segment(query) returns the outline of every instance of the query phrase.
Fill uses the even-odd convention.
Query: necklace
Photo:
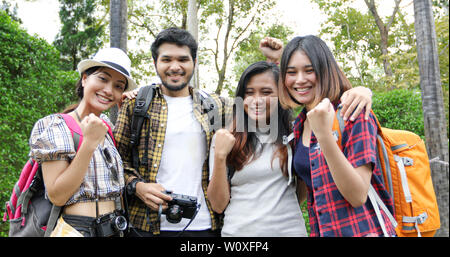
[[[81,123],[81,119],[76,109],[74,111],[79,122]]]

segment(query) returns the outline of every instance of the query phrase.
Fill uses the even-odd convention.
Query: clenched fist
[[[93,147],[96,147],[103,141],[108,130],[108,127],[104,123],[102,119],[91,113],[82,120],[81,123],[80,127],[82,131],[83,135],[83,142],[88,143]]]
[[[223,158],[226,158],[227,156],[231,151],[235,143],[235,138],[231,133],[231,132],[225,129],[221,129],[216,132],[215,137],[216,135],[215,142],[215,148],[214,152],[215,156]]]
[[[311,129],[314,133],[317,138],[330,134],[332,131],[333,122],[335,117],[335,111],[333,106],[328,98],[324,98],[320,103],[307,113],[307,118],[309,122]]]
[[[260,41],[259,47],[264,56],[267,58],[267,61],[277,63],[280,59],[282,54],[283,48],[283,44],[281,40],[276,38],[268,37],[266,37]]]

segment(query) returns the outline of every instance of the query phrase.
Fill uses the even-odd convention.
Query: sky
[[[30,34],[37,34],[45,39],[49,42],[52,42],[59,30],[60,24],[58,13],[59,9],[59,4],[58,0],[8,0],[9,2],[18,4],[18,16],[23,20],[23,26],[27,29]],[[292,28],[296,35],[317,34],[320,28],[320,24],[325,20],[324,14],[319,9],[317,5],[308,0],[277,0],[275,9],[280,13],[283,23]],[[379,0],[380,4],[379,10],[382,16],[387,15],[391,12],[394,0]],[[401,5],[403,9],[407,9],[405,13],[413,15],[412,8],[412,0],[403,0]],[[367,9],[363,0],[359,0],[355,2],[355,8]]]
[[[59,9],[59,4],[57,0],[36,0],[32,1],[18,0],[8,0],[12,3],[18,3],[18,16],[23,20],[23,26],[27,29],[30,34],[37,34],[45,39],[49,42],[52,42],[59,30],[60,24],[58,13]],[[278,0],[276,8],[284,17],[284,22],[295,31],[299,34],[317,34],[319,30],[321,21],[323,21],[323,16],[317,6],[308,0]]]
[[[29,34],[36,34],[45,39],[50,43],[53,41],[60,28],[60,22],[58,13],[59,11],[59,4],[58,0],[37,0],[33,1],[15,0],[9,0],[12,4],[13,7],[16,2],[18,5],[18,16],[23,22],[22,26],[27,29]]]

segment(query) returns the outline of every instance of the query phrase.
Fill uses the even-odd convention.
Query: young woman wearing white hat
[[[64,111],[78,124],[81,129],[83,139],[77,150],[70,130],[60,114],[52,114],[37,121],[32,131],[30,139],[31,157],[41,163],[47,198],[55,205],[64,207],[61,216],[52,236],[73,235],[86,236],[117,236],[126,223],[118,210],[122,208],[120,198],[124,185],[122,160],[114,145],[114,141],[108,134],[108,125],[100,118],[100,114],[121,101],[123,92],[136,89],[136,83],[130,78],[130,60],[124,52],[117,48],[107,48],[99,51],[93,58],[81,61],[78,65],[78,70],[81,76],[76,86],[76,91],[80,101]],[[112,231],[101,230],[102,226],[109,229],[111,224],[117,228]]]

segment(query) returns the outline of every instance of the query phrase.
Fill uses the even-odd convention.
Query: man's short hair
[[[172,43],[178,46],[188,46],[190,50],[192,59],[193,59],[194,63],[196,59],[198,46],[197,43],[191,34],[187,31],[183,29],[173,27],[164,30],[159,33],[156,37],[154,42],[152,43],[151,48],[152,56],[156,64],[159,53],[158,52],[160,46],[165,43]]]

